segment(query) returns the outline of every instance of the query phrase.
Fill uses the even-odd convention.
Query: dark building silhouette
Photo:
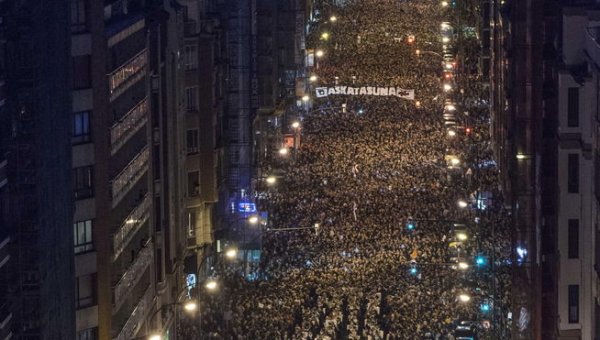
[[[72,194],[73,182],[71,168],[71,89],[69,20],[70,2],[65,0],[50,1],[5,1],[0,4],[1,21],[0,28],[0,164],[1,210],[0,217],[1,251],[3,255],[1,270],[2,282],[0,316],[5,322],[10,314],[9,328],[3,327],[0,332],[18,339],[74,339],[75,332],[73,238],[72,226],[73,205]]]

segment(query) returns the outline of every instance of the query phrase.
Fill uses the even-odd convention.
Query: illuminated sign
[[[256,212],[256,207],[255,203],[244,202],[240,202],[238,206],[238,211],[244,213],[252,213]]]

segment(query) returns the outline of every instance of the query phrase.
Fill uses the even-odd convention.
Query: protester
[[[328,5],[320,8],[321,18],[309,37],[308,45],[326,51],[313,70],[318,77],[317,86],[391,86],[415,90],[415,101],[392,96],[334,95],[313,99],[313,109],[302,116],[300,151],[284,163],[285,176],[269,194],[269,231],[264,231],[261,264],[256,270],[259,279],[249,282],[239,275],[227,275],[222,295],[203,302],[200,325],[190,324],[185,332],[197,338],[262,339],[448,339],[458,320],[475,320],[499,318],[508,307],[510,244],[508,217],[504,210],[489,140],[487,110],[476,105],[482,88],[472,78],[460,96],[442,91],[442,63],[437,56],[414,51],[442,51],[439,24],[451,20],[452,9],[441,7],[439,0],[347,0],[338,6]],[[449,136],[442,114],[446,100],[452,100],[469,115],[457,114],[461,128],[455,136]],[[480,311],[480,303],[492,301],[492,310],[500,316],[490,316]],[[456,242],[456,225],[463,225],[469,240]],[[471,265],[466,271],[457,268],[457,257]],[[461,161],[449,169],[447,155],[455,157]],[[469,294],[473,299],[466,303],[457,299],[460,294]],[[486,192],[492,200],[478,201],[478,194]],[[274,232],[277,228],[303,228],[298,230]],[[467,208],[456,206],[459,199],[466,200]],[[337,21],[325,23],[331,14],[336,14]],[[324,31],[330,33],[326,41],[321,37]],[[453,83],[456,88],[462,86],[459,79]]]

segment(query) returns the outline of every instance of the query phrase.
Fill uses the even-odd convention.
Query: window
[[[74,193],[75,199],[81,199],[88,198],[93,196],[93,175],[92,166],[85,166],[73,169],[73,179]]]
[[[76,277],[76,300],[77,308],[83,308],[91,306],[95,304],[95,274],[90,274],[92,275],[87,275]]]
[[[75,254],[86,252],[93,250],[92,221],[91,219],[86,221],[80,221],[74,223],[74,250]]]
[[[194,129],[195,130],[187,130],[187,136],[186,134],[187,144],[187,153],[190,154],[194,154],[198,152],[199,135],[198,130]]]
[[[186,95],[186,107],[188,111],[193,111],[198,109],[198,100],[197,93],[198,87],[191,87],[185,89]]]
[[[579,193],[579,154],[569,154],[568,157],[568,193]]]
[[[87,11],[87,0],[71,0],[71,33],[81,33],[86,32],[88,28],[87,23],[88,12]]]
[[[73,89],[83,89],[91,87],[90,56],[88,55],[84,55],[80,56],[76,56],[72,57],[73,77]]]
[[[579,285],[568,285],[568,323],[579,323]]]
[[[189,210],[188,213],[188,221],[187,225],[188,233],[188,238],[193,238],[195,237],[196,227],[196,214],[194,210]]]
[[[197,69],[198,54],[197,53],[197,47],[193,45],[186,45],[184,54],[185,68],[186,70],[190,70]]]
[[[96,328],[90,328],[78,332],[76,338],[76,340],[96,340],[97,338],[98,333],[98,329]]]
[[[569,219],[568,222],[568,258],[575,259],[579,258],[579,219]]]
[[[199,185],[199,171],[195,171],[191,172],[188,172],[188,197],[194,197],[199,195],[200,188]]]
[[[82,112],[78,112],[74,113],[73,128],[73,137],[72,139],[73,143],[81,143],[90,141],[90,122],[89,111],[84,111]]]
[[[568,98],[567,102],[568,106],[567,117],[567,127],[579,127],[579,88],[574,87],[568,89]]]

